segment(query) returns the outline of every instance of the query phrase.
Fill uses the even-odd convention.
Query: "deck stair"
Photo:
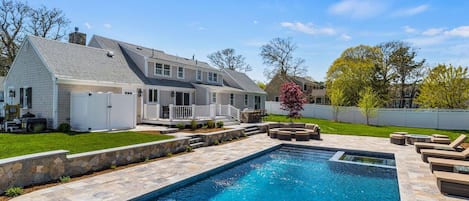
[[[245,127],[245,134],[248,136],[260,133],[260,130],[258,126],[256,125],[252,125],[254,126],[249,126]]]
[[[189,146],[193,148],[194,149],[201,147],[203,147],[205,143],[204,142],[200,136],[196,135],[195,136],[191,136],[191,139],[189,139]]]

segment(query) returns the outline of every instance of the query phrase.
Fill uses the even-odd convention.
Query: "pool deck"
[[[287,141],[282,141],[270,138],[264,134],[258,134],[238,141],[217,146],[204,147],[197,149],[193,152],[116,171],[44,189],[20,196],[11,200],[62,200],[127,200],[153,191],[159,188],[163,187],[247,156],[280,144],[285,143],[340,148],[395,153],[401,200],[406,201],[429,201],[452,200],[467,200],[460,198],[442,195],[437,188],[436,179],[432,174],[427,163],[422,162],[420,155],[416,153],[413,146],[402,146],[390,144],[388,138],[384,138],[322,134],[323,141],[309,141],[305,142]]]

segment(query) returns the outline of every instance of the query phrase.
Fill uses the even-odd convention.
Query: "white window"
[[[247,93],[244,97],[244,103],[246,107],[248,104],[248,96]]]
[[[214,91],[212,94],[212,103],[216,103],[217,99],[216,94]]]
[[[197,70],[196,73],[196,79],[197,81],[201,81],[202,79],[202,71],[201,70]]]
[[[163,73],[163,65],[159,63],[155,63],[155,67],[154,74],[157,75],[162,75]]]
[[[148,89],[148,102],[150,103],[154,103],[158,102],[158,90],[156,89]]]
[[[164,67],[163,71],[163,75],[166,76],[170,77],[171,73],[170,74],[171,69],[170,71],[170,65],[165,64]]]
[[[184,79],[184,68],[182,67],[178,67],[178,73],[177,74],[178,78],[183,79]]]
[[[208,81],[211,82],[218,82],[218,78],[217,73],[209,72],[208,75]]]
[[[230,94],[230,105],[234,105],[234,94]]]
[[[305,83],[303,86],[303,90],[306,91],[307,89],[307,85]]]

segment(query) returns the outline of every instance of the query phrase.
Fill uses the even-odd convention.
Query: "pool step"
[[[201,147],[203,147],[205,143],[204,143],[203,139],[198,136],[192,136],[190,140],[189,138],[189,146],[193,148],[194,149]]]
[[[260,133],[260,130],[258,126],[247,126],[249,127],[245,127],[244,133],[248,136]]]

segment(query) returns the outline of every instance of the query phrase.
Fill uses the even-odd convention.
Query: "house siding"
[[[122,88],[120,87],[114,87],[96,86],[80,85],[62,84],[58,84],[58,126],[62,123],[70,123],[70,109],[71,93],[74,92],[110,92],[118,94],[122,94]]]
[[[148,62],[148,77],[151,78],[160,78],[176,80],[185,82],[198,83],[209,84],[222,85],[223,76],[221,72],[219,72],[215,69],[212,71],[205,69],[201,69],[202,71],[202,80],[197,80],[196,77],[196,69],[193,68],[195,67],[188,67],[188,66],[184,64],[180,64],[176,62],[160,61],[162,60],[151,59],[153,60]],[[167,64],[171,66],[171,73],[170,77],[165,76],[155,75],[155,63]],[[217,82],[208,82],[208,72],[218,73],[217,74],[218,78]],[[178,67],[183,67],[184,69],[184,79],[179,78],[177,77],[177,73]]]
[[[53,117],[53,108],[52,104],[53,94],[53,83],[51,74],[29,42],[25,42],[22,48],[18,53],[14,64],[9,72],[4,85],[6,93],[5,101],[8,103],[8,87],[14,87],[16,95],[13,100],[13,104],[19,104],[20,100],[19,95],[19,89],[25,87],[32,87],[32,108],[28,109],[22,109],[22,114],[29,112],[36,115],[36,117],[47,118],[48,122],[48,127],[52,127]]]

